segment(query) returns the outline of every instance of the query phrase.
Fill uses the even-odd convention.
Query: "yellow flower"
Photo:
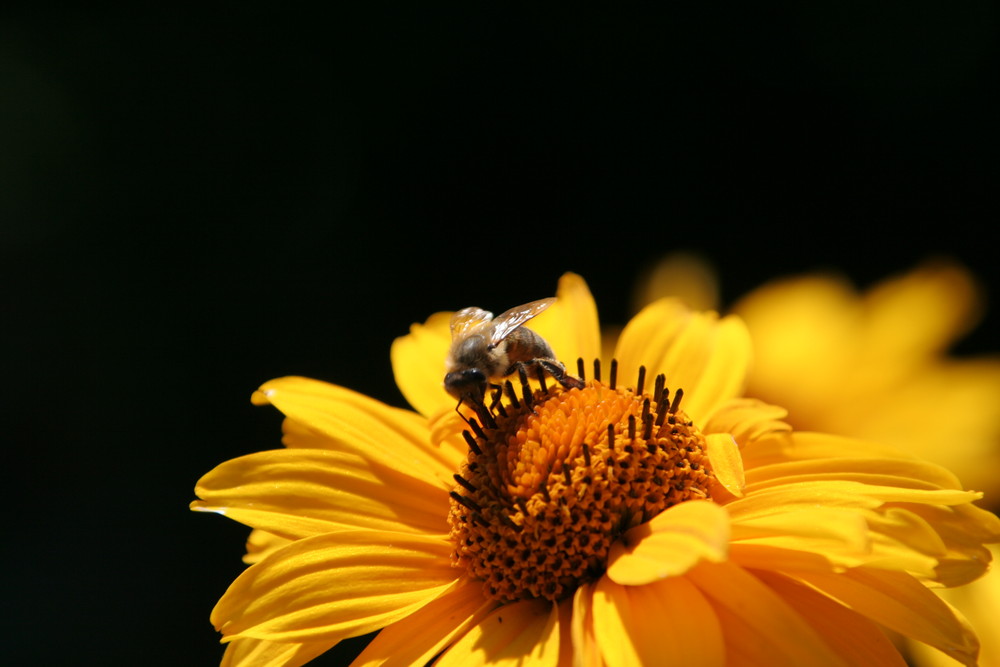
[[[845,280],[829,276],[805,276],[776,281],[746,294],[732,309],[746,321],[754,343],[755,363],[747,394],[786,407],[793,427],[852,436],[891,444],[948,467],[970,488],[987,491],[987,500],[997,504],[1000,493],[1000,358],[947,358],[946,353],[951,344],[974,325],[980,309],[976,286],[967,271],[951,264],[931,263],[907,274],[885,281],[861,295]]]
[[[879,445],[787,428],[782,409],[740,397],[751,355],[749,335],[740,319],[690,311],[674,300],[661,300],[644,309],[622,331],[612,363],[580,365],[587,386],[567,390],[550,380],[513,380],[491,409],[463,422],[441,384],[449,339],[449,314],[437,314],[393,344],[392,358],[398,386],[417,412],[395,409],[340,387],[301,378],[284,378],[263,384],[253,401],[273,404],[286,415],[284,449],[253,454],[222,464],[199,481],[194,509],[218,512],[252,527],[250,566],[221,598],[211,618],[229,644],[226,665],[301,665],[343,639],[381,629],[355,664],[443,665],[518,664],[544,665],[903,664],[886,630],[923,642],[973,665],[978,643],[968,626],[925,584],[957,585],[981,576],[990,558],[983,543],[1000,539],[1000,520],[970,504],[978,498],[942,468]],[[560,281],[557,303],[531,323],[562,359],[598,359],[601,344],[595,306],[582,278],[569,274]]]
[[[788,422],[798,429],[816,430],[885,442],[950,468],[965,485],[986,492],[979,505],[1000,509],[1000,358],[993,356],[954,358],[946,354],[953,343],[974,326],[982,311],[981,294],[970,273],[958,265],[939,261],[887,280],[861,294],[844,278],[828,274],[795,276],[774,281],[748,293],[732,309],[748,323],[756,358],[746,394],[789,408]],[[668,257],[653,268],[636,293],[637,306],[670,294],[703,307],[716,308],[718,289],[714,273],[701,258],[681,254]],[[979,664],[1000,667],[1000,635],[992,631],[1000,610],[1000,570],[992,568],[986,576],[968,585],[937,592],[961,611],[980,632],[983,643]],[[911,661],[920,665],[953,665],[958,663],[923,645],[911,645]]]

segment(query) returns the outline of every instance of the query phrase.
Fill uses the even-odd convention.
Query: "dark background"
[[[188,513],[196,478],[224,459],[278,445],[279,415],[249,404],[250,391],[270,377],[300,373],[345,385],[402,406],[387,359],[389,342],[432,312],[474,304],[495,310],[551,294],[562,271],[575,270],[588,279],[605,320],[621,322],[628,316],[628,294],[641,269],[670,250],[697,250],[716,264],[727,300],[771,277],[814,268],[838,267],[863,285],[937,254],[963,261],[997,294],[998,72],[998,7],[988,3],[835,3],[781,6],[563,13],[509,5],[430,9],[367,4],[365,11],[279,12],[269,3],[215,2],[188,14],[163,8],[5,10],[0,25],[0,244],[6,521],[2,566],[8,589],[0,660],[6,664],[212,665],[221,653],[207,613],[239,570],[246,529],[222,518]],[[997,349],[996,308],[959,350],[969,354]]]

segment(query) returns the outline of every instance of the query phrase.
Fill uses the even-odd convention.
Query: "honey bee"
[[[487,386],[499,387],[504,378],[522,369],[526,371],[540,369],[568,388],[584,386],[582,381],[566,374],[564,365],[557,360],[549,344],[538,334],[522,325],[549,307],[557,299],[550,297],[511,308],[495,318],[492,313],[476,307],[465,308],[455,313],[451,320],[452,345],[446,362],[445,389],[460,402],[467,400],[480,405],[484,402]]]

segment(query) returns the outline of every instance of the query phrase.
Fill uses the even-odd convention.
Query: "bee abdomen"
[[[537,358],[550,359],[554,358],[554,354],[550,346],[541,336],[530,329],[523,326],[513,331],[505,340],[507,356],[510,362],[529,362]]]

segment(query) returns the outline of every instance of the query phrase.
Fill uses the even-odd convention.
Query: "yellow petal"
[[[728,664],[793,665],[848,665],[830,652],[830,648],[796,610],[758,579],[743,569],[731,563],[703,563],[685,575],[706,597],[716,610],[725,638]]]
[[[840,425],[851,429],[845,433],[865,440],[887,443],[947,467],[954,472],[967,488],[1000,494],[1000,446],[1000,421],[997,417],[997,407],[1000,403],[1000,363],[995,359],[953,360],[924,368],[897,387],[884,391],[873,397],[864,397],[871,407],[863,419]],[[933,406],[933,414],[940,418],[928,418],[927,405],[928,398]]]
[[[725,664],[722,633],[714,610],[699,591],[683,577],[673,577],[642,586],[620,586],[604,576],[596,585],[592,600],[595,637],[608,667],[626,667],[662,664],[708,667]]]
[[[471,665],[548,666],[557,667],[560,654],[559,640],[560,636],[558,606],[547,601],[534,600],[513,603],[497,609],[458,640],[434,665],[438,667],[465,667]]]
[[[762,488],[783,479],[800,478],[820,479],[824,477],[847,480],[854,476],[874,484],[890,483],[910,488],[924,488],[961,489],[962,485],[952,472],[945,468],[887,446],[829,434],[795,432],[790,438],[776,443],[782,448],[765,453],[766,443],[755,444],[755,451],[747,451],[745,456],[753,462],[752,466],[748,464],[747,483]]]
[[[453,481],[451,476],[462,460],[452,448],[436,447],[430,444],[427,422],[415,413],[391,407],[364,395],[338,386],[305,378],[287,377],[266,382],[251,398],[257,405],[271,403],[293,421],[331,440],[330,447],[352,453],[382,465],[424,479],[436,480],[443,489],[450,490]]]
[[[782,421],[787,415],[787,411],[781,407],[769,405],[755,399],[740,398],[728,401],[720,406],[702,426],[702,431],[707,434],[728,433],[743,447],[765,436],[790,432],[790,426]]]
[[[353,528],[447,535],[448,494],[438,486],[345,452],[314,449],[284,449],[254,453],[225,462],[204,476],[196,485],[196,494],[203,499],[192,504],[192,509],[217,512],[232,519],[288,539],[296,539],[322,533]]]
[[[743,497],[745,482],[743,463],[737,443],[729,433],[711,434],[706,436],[707,452],[715,480],[733,497]]]
[[[850,610],[809,588],[775,572],[757,571],[755,575],[800,613],[802,617],[823,639],[832,650],[849,665],[863,665],[867,667],[902,667],[906,664],[898,650],[878,625],[861,615]]]
[[[967,665],[975,665],[978,643],[971,628],[954,610],[918,581],[905,573],[867,568],[859,568],[840,575],[829,575],[817,573],[796,573],[795,577],[859,613],[903,635],[931,645]]]
[[[621,541],[613,545],[609,555],[607,575],[614,582],[625,585],[641,585],[684,573],[702,561],[719,562],[726,559],[729,540],[729,516],[723,508],[710,501],[688,501],[667,509],[648,522],[632,528],[623,535]]]
[[[573,646],[573,667],[603,667],[604,663],[601,656],[601,651],[596,638],[593,617],[593,594],[596,584],[588,583],[579,587],[574,594],[572,602],[572,615],[570,632]]]
[[[246,553],[242,559],[245,564],[252,564],[261,560],[272,552],[288,544],[290,540],[280,537],[259,529],[253,529],[246,540]]]
[[[348,531],[318,535],[293,542],[243,572],[232,584],[213,611],[212,621],[227,640],[246,637],[282,642],[334,641],[367,633],[403,618],[434,599],[455,583],[456,573],[449,561],[450,544],[445,539],[376,531]]]
[[[851,552],[865,553],[871,548],[868,536],[868,526],[863,516],[854,511],[821,506],[813,506],[749,518],[734,519],[731,527],[732,541],[747,544],[769,544],[775,546],[795,546],[806,551],[823,551],[832,546]]]
[[[731,316],[720,320],[714,313],[692,313],[677,300],[665,299],[649,305],[631,320],[621,334],[616,352],[619,363],[619,378],[637,378],[639,365],[646,365],[648,378],[664,373],[668,387],[684,389],[684,398],[681,407],[697,422],[703,422],[724,402],[739,395],[744,386],[751,355],[750,339],[745,327],[739,319]]]
[[[664,297],[677,297],[694,310],[717,310],[719,301],[719,286],[715,271],[706,259],[698,255],[686,252],[675,252],[664,257],[646,272],[638,281],[638,286],[633,295],[633,312],[637,312],[646,305]]]
[[[979,660],[982,667],[994,667],[1000,664],[1000,633],[996,632],[997,620],[997,611],[1000,607],[1000,568],[994,566],[984,577],[968,585],[935,591],[944,600],[958,608],[961,612],[976,629],[981,645]],[[957,663],[942,654],[922,643],[913,643],[910,647],[914,660],[913,664],[923,667],[940,667],[953,666]],[[992,549],[994,559],[1000,559],[1000,546],[994,544]]]
[[[861,309],[851,287],[842,280],[811,276],[789,280],[781,280],[756,289],[736,304],[732,311],[742,317],[748,326],[753,342],[755,359],[748,394],[794,409],[796,415],[801,402],[815,403],[818,397],[828,395],[854,360],[857,345],[856,326],[861,316]]]
[[[918,458],[906,451],[877,442],[867,441],[841,435],[803,431],[796,431],[789,433],[768,435],[754,442],[752,446],[743,450],[745,468],[749,470],[772,464],[796,460],[815,460],[822,465],[826,460],[845,456],[865,458],[878,458],[894,460],[908,460]]]
[[[959,505],[977,500],[981,494],[956,490],[927,490],[875,485],[851,481],[821,480],[790,483],[757,490],[727,504],[726,509],[736,519],[742,519],[820,505],[835,507],[876,508],[887,502],[901,502],[936,505]]]
[[[298,667],[303,665],[327,651],[335,645],[336,641],[328,641],[301,643],[275,642],[251,638],[243,638],[232,641],[228,644],[220,667]]]
[[[403,667],[428,664],[433,658],[457,638],[463,635],[468,629],[481,622],[497,605],[496,601],[484,599],[480,583],[463,578],[455,587],[408,616],[385,628],[375,637],[353,663],[352,667],[383,665],[396,665]]]
[[[409,334],[395,339],[391,346],[390,357],[397,386],[410,405],[424,417],[431,418],[446,409],[454,409],[456,402],[443,388],[446,360],[451,344],[450,321],[452,312],[439,312],[430,316],[425,323],[411,325]]]
[[[556,293],[557,301],[527,325],[548,342],[559,360],[565,363],[570,373],[575,374],[576,360],[582,357],[587,363],[601,355],[601,338],[596,304],[583,277],[573,273],[566,273],[560,278]]]
[[[864,300],[867,316],[865,337],[870,358],[884,360],[888,357],[906,360],[944,350],[953,341],[970,329],[980,315],[979,296],[971,275],[964,269],[955,265],[935,263],[926,265],[895,279],[884,281],[866,294]]]
[[[910,505],[906,510],[926,521],[944,541],[948,553],[939,557],[934,579],[947,587],[967,584],[982,575],[988,568],[992,559],[989,549],[983,545],[1000,542],[1000,519],[994,514],[974,505],[961,505],[949,507],[938,507],[931,505]]]

